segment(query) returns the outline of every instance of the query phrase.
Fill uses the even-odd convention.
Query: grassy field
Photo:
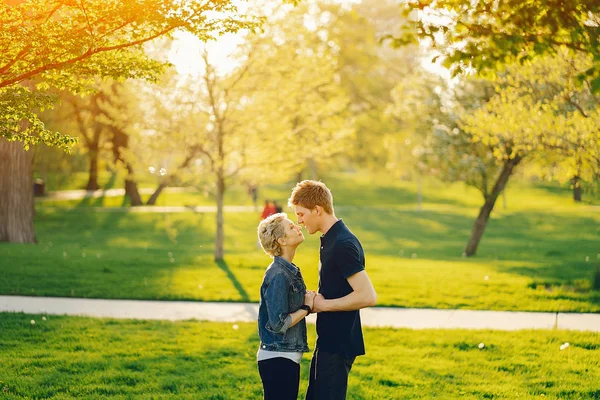
[[[176,322],[117,320],[49,316],[44,321],[40,315],[0,314],[0,397],[7,399],[137,398],[142,399],[261,399],[261,385],[255,362],[258,339],[255,324],[231,324],[188,321]],[[488,331],[364,329],[368,355],[357,358],[350,377],[348,399],[539,399],[600,399],[600,334],[560,331],[492,332]],[[304,398],[310,356],[306,354],[302,361],[300,398]],[[314,326],[309,325],[309,342],[311,349],[314,342]],[[559,349],[565,341],[571,345],[563,352]]]
[[[417,211],[415,185],[409,182],[389,182],[382,178],[359,174],[334,176],[328,182],[333,190],[338,213],[361,240],[367,253],[367,270],[377,288],[379,305],[409,307],[600,312],[600,292],[590,290],[590,279],[600,256],[600,214],[596,206],[572,204],[568,191],[550,187],[513,184],[508,192],[506,210],[500,200],[475,258],[460,257],[480,204],[477,193],[462,186],[425,182],[423,211]],[[52,208],[37,204],[36,228],[39,245],[0,245],[0,294],[117,298],[229,301],[257,301],[260,282],[269,258],[256,248],[255,231],[259,213],[226,213],[226,257],[223,263],[213,262],[214,214],[146,214],[119,212],[99,212],[90,207],[96,200],[87,199],[85,205]],[[311,236],[299,249],[295,261],[302,269],[309,288],[317,286],[318,236]],[[285,200],[290,184],[261,189],[261,195]],[[179,194],[170,194],[167,199],[176,199]]]

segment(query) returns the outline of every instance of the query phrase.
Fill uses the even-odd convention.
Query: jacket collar
[[[288,261],[284,258],[280,256],[275,256],[273,261],[285,267],[292,273],[296,275],[298,271],[298,268],[293,264]]]

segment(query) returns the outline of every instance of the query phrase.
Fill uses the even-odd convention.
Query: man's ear
[[[317,205],[315,207],[315,211],[317,216],[321,216],[323,212],[323,208],[321,206]]]

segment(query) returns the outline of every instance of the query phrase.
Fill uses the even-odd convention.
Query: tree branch
[[[5,80],[0,82],[0,88],[8,86],[33,77],[39,74],[49,70],[59,69],[66,66],[76,63],[99,53],[122,49],[136,46],[152,40],[182,26],[182,24],[171,26],[150,36],[131,42],[123,43],[118,45],[102,47],[94,49],[90,48],[85,53],[66,61],[48,64],[39,67],[10,79]]]

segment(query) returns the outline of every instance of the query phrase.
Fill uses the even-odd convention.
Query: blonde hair
[[[265,253],[271,257],[280,256],[282,252],[281,246],[277,240],[285,237],[285,228],[281,221],[287,218],[287,214],[283,213],[277,213],[269,216],[260,222],[257,229],[259,241]]]
[[[309,180],[305,180],[296,184],[292,191],[291,195],[288,201],[289,207],[300,206],[312,210],[318,205],[322,207],[326,213],[333,214],[333,197],[329,188],[323,183],[319,181]]]

